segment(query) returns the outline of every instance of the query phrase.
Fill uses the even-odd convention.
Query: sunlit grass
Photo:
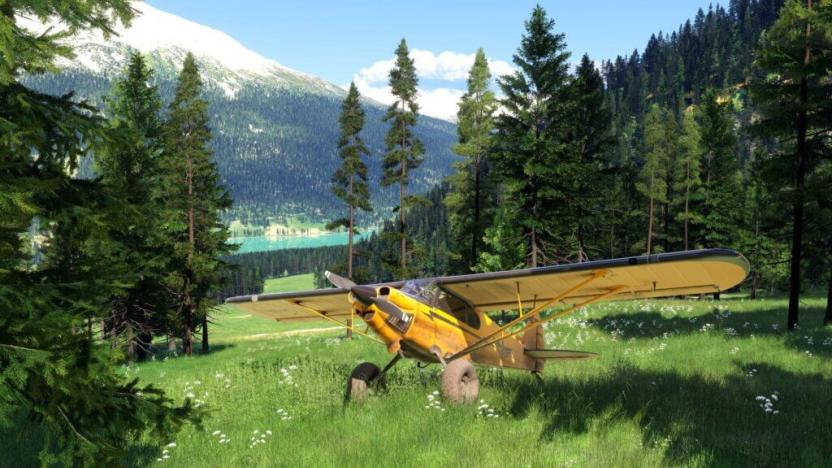
[[[480,368],[481,402],[456,408],[433,393],[440,388],[438,365],[421,371],[407,360],[392,368],[385,389],[363,404],[343,405],[345,378],[356,364],[366,360],[382,365],[391,357],[380,345],[361,338],[347,342],[340,331],[293,336],[276,335],[253,340],[240,337],[287,331],[288,327],[228,309],[217,315],[212,334],[215,350],[210,355],[154,361],[123,368],[126,374],[160,386],[181,402],[188,397],[207,411],[204,432],[187,427],[172,443],[146,458],[137,457],[128,463],[180,466],[614,466],[831,466],[832,460],[832,329],[821,327],[824,299],[814,297],[804,300],[800,330],[784,331],[785,299],[750,300],[737,297],[720,301],[672,300],[599,304],[555,323],[546,330],[548,346],[599,352],[602,357],[588,361],[547,364],[542,385],[525,372]]]
[[[265,280],[264,289],[264,293],[273,293],[299,291],[314,289],[314,277],[313,273],[308,273],[304,274],[294,275],[276,278],[270,278]]]

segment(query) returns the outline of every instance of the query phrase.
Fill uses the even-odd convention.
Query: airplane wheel
[[[363,362],[356,367],[352,372],[347,383],[346,396],[346,400],[359,401],[366,399],[369,394],[369,384],[380,375],[381,371],[379,367],[372,363],[368,362]]]
[[[442,374],[442,391],[445,398],[453,403],[458,404],[470,403],[477,400],[479,388],[479,381],[474,367],[468,360],[462,359],[457,359],[449,363]]]

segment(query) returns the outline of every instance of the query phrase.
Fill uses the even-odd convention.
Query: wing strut
[[[602,300],[623,290],[624,286],[612,288],[579,304],[574,305],[564,310],[558,312],[542,320],[532,321],[517,331],[505,334],[508,329],[517,324],[539,316],[542,311],[570,294],[583,288],[593,282],[608,275],[608,270],[600,270],[592,273],[590,277],[574,286],[565,290],[551,299],[537,306],[526,314],[518,317],[505,325],[454,355],[449,359],[455,359],[523,332],[527,330],[541,325],[549,321],[562,317],[591,303]]]
[[[351,330],[355,333],[362,335],[372,340],[384,345],[382,341],[372,336],[367,333],[357,330],[351,325],[346,325],[346,324],[328,316],[321,312],[301,304],[300,301],[292,301],[293,304],[298,306],[312,313],[325,319],[333,322],[341,326]]]

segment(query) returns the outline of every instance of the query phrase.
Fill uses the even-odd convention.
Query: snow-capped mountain
[[[139,51],[148,57],[163,99],[172,96],[176,76],[188,50],[196,56],[206,88],[206,96],[211,106],[215,156],[225,184],[231,190],[236,206],[228,219],[260,224],[275,216],[303,215],[312,220],[324,220],[337,215],[340,208],[329,188],[330,177],[339,160],[336,150],[340,104],[345,92],[339,87],[320,78],[288,68],[248,49],[226,33],[159,10],[143,2],[133,2],[139,14],[127,28],[117,26],[116,35],[105,38],[100,32],[82,32],[66,40],[76,53],[74,59],[58,62],[63,70],[58,74],[27,77],[27,82],[44,91],[57,94],[73,91],[80,97],[98,104],[109,91],[111,80],[122,72],[130,51]],[[454,157],[450,149],[456,138],[455,126],[446,122],[421,116],[416,132],[426,146],[425,162],[412,178],[411,191],[422,191],[441,180],[449,171]],[[387,125],[381,122],[384,106],[369,100],[364,102],[367,114],[364,137],[372,153],[369,163],[371,181],[378,182]],[[18,24],[33,31],[60,30],[61,24],[43,24],[32,18],[18,18]],[[395,198],[390,190],[375,190],[374,199],[378,208],[393,206]]]
[[[110,76],[119,73],[129,51],[134,50],[153,56],[159,63],[176,68],[182,61],[189,50],[197,57],[203,67],[211,72],[207,74],[209,84],[219,87],[232,98],[244,82],[259,82],[264,84],[301,86],[315,92],[343,95],[343,90],[333,84],[314,76],[293,70],[248,49],[226,33],[157,9],[144,2],[135,2],[131,4],[138,14],[127,29],[120,24],[116,27],[114,36],[106,37],[99,31],[83,31],[66,41],[75,48],[76,58],[69,60],[63,59],[58,63],[63,67],[84,69]],[[44,24],[29,18],[18,18],[19,25],[40,33],[48,28],[58,32],[64,27],[59,24]]]

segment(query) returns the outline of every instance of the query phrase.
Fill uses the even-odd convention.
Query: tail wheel
[[[479,389],[479,381],[474,367],[468,360],[462,359],[457,359],[449,363],[442,374],[442,391],[445,398],[453,403],[458,404],[470,403],[477,400]]]
[[[346,400],[359,401],[366,399],[369,394],[369,387],[371,382],[378,378],[381,373],[380,368],[374,364],[369,362],[363,362],[354,368],[347,382],[346,395]]]

